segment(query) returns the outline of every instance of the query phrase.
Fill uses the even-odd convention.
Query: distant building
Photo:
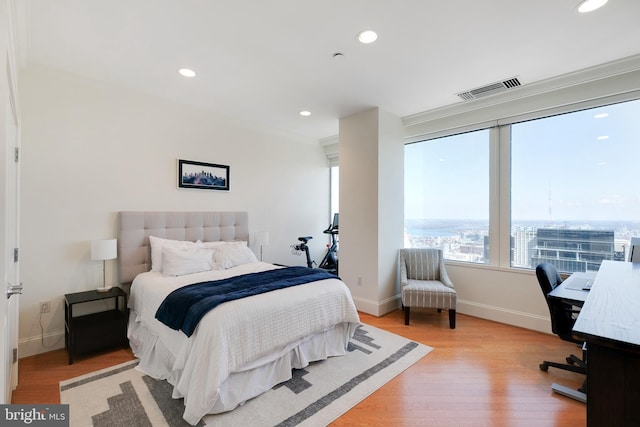
[[[566,272],[583,271],[597,271],[603,260],[614,260],[620,256],[615,250],[614,235],[614,230],[592,230],[552,228],[538,228],[537,233],[537,241],[531,259],[531,266],[544,262],[552,264],[560,271]]]
[[[618,261],[627,261],[630,244],[629,240],[621,239],[617,239],[615,242],[614,255],[614,259]]]
[[[532,228],[517,228],[512,242],[512,248],[514,248],[512,256],[512,265],[518,267],[534,267],[536,264],[531,265],[533,255],[535,255],[536,239],[536,229]]]
[[[490,258],[489,257],[489,237],[490,236],[487,235],[483,236],[483,261],[484,263],[488,263]]]

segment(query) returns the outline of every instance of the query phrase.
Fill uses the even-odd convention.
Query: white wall
[[[398,307],[396,271],[396,252],[403,242],[403,160],[403,127],[399,117],[375,108],[340,119],[340,219],[341,225],[340,246],[340,276],[349,287],[359,310],[375,315],[382,315]]]
[[[377,145],[378,123],[378,109],[372,109],[341,119],[339,125],[340,202],[340,276],[349,286],[358,309],[373,314],[377,312],[378,300],[378,256],[377,249],[378,243],[377,228],[378,218],[377,169],[378,149]]]
[[[446,269],[458,293],[457,312],[530,329],[551,333],[549,314],[546,304],[533,271],[527,271],[512,269],[500,269],[481,266],[448,263]],[[464,327],[464,323],[458,322],[458,326]]]
[[[378,205],[378,270],[380,286],[378,292],[378,300],[380,304],[379,314],[387,313],[399,307],[401,302],[398,296],[400,291],[397,273],[397,248],[403,246],[404,240],[404,148],[402,144],[404,133],[404,129],[400,118],[383,110],[379,110],[378,166],[378,190],[379,194]]]
[[[90,260],[90,240],[116,237],[116,215],[119,210],[248,210],[251,231],[266,230],[270,232],[270,245],[264,248],[264,260],[295,265],[305,265],[304,257],[292,255],[290,246],[302,235],[314,235],[311,245],[315,260],[322,257],[326,236],[322,234],[329,217],[328,193],[329,173],[325,154],[319,143],[272,130],[259,129],[199,110],[122,88],[110,86],[49,69],[29,67],[20,76],[23,125],[22,140],[22,278],[24,286],[20,316],[20,357],[64,346],[63,294],[96,288],[102,281],[102,263]],[[177,189],[176,164],[178,158],[230,165],[230,192]],[[42,316],[45,346],[41,345],[39,302],[51,300],[51,312]],[[107,283],[116,281],[116,262],[107,261]]]

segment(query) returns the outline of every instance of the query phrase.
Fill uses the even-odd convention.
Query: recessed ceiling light
[[[608,113],[599,113],[595,115],[594,116],[595,119],[599,119],[608,117]]]
[[[583,0],[578,4],[577,8],[578,12],[583,13],[585,13],[593,11],[597,9],[598,9],[606,4],[608,0]]]
[[[609,139],[609,136],[605,135],[601,135],[603,136],[598,136],[597,139],[600,140],[605,140]]]
[[[310,116],[311,114],[312,113],[306,110],[302,110],[304,111],[300,111],[299,114],[302,116]]]
[[[365,30],[358,33],[357,38],[361,43],[368,44],[373,42],[376,41],[377,37],[378,37],[376,32],[372,30]]]
[[[178,71],[182,76],[187,77],[195,77],[196,73],[192,70],[187,68],[182,68]]]

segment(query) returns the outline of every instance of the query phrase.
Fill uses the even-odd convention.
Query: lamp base
[[[112,286],[106,286],[102,287],[96,288],[96,291],[101,292],[106,292],[112,289]]]

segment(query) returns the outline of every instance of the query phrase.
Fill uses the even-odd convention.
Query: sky
[[[529,220],[558,221],[640,221],[640,100],[636,100],[512,125],[512,222]],[[405,214],[406,218],[451,219],[489,219],[489,129],[425,142],[407,145],[405,149]]]

